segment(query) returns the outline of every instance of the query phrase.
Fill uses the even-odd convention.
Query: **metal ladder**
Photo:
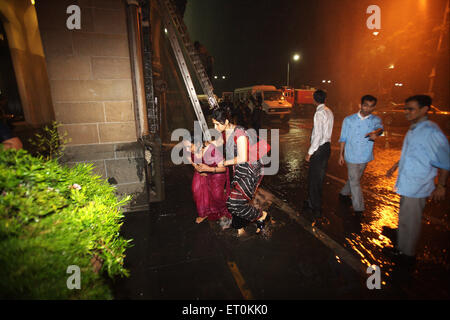
[[[201,124],[202,130],[206,140],[211,140],[211,136],[196,93],[183,53],[180,46],[180,41],[187,53],[187,57],[193,66],[197,77],[203,90],[204,94],[208,96],[208,101],[211,108],[216,108],[218,104],[213,92],[213,87],[202,63],[188,35],[186,26],[182,20],[178,15],[174,6],[171,0],[159,0],[162,16],[164,24],[167,29],[168,36],[181,73],[192,104],[198,120]]]

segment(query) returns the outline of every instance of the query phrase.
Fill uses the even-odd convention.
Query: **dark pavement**
[[[125,237],[134,239],[134,246],[127,251],[126,264],[131,274],[130,278],[116,280],[115,290],[117,299],[301,299],[328,298],[332,299],[425,298],[449,298],[449,228],[448,221],[449,197],[441,204],[427,204],[418,251],[418,262],[410,280],[399,280],[392,275],[397,265],[381,252],[382,247],[392,245],[385,228],[396,228],[399,197],[391,191],[396,178],[386,179],[383,174],[399,158],[404,128],[388,128],[388,138],[382,137],[376,143],[375,160],[369,164],[362,182],[367,209],[361,218],[354,215],[349,205],[339,201],[338,194],[346,177],[346,168],[337,165],[339,135],[341,119],[337,119],[333,130],[332,153],[324,186],[324,214],[326,218],[324,224],[310,226],[300,210],[306,195],[307,166],[304,157],[308,147],[312,121],[294,115],[286,128],[280,129],[280,169],[277,175],[264,177],[262,187],[272,193],[276,198],[269,211],[273,218],[266,236],[254,235],[255,228],[250,226],[244,239],[236,239],[230,231],[221,231],[217,223],[206,221],[199,225],[194,222],[196,214],[190,188],[193,172],[189,165],[174,166],[169,160],[170,148],[166,148],[165,171],[166,199],[163,203],[153,204],[150,212],[127,213],[122,232]],[[369,290],[366,286],[367,275],[362,270],[373,264],[378,265],[382,272],[382,290]],[[282,123],[274,121],[268,125],[272,128],[282,127]],[[344,252],[350,259],[339,256],[338,252]],[[312,230],[322,230],[324,237]]]

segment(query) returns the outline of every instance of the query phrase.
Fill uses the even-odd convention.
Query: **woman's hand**
[[[211,172],[213,168],[205,164],[201,163],[199,164],[197,164],[197,166],[196,170],[199,172]]]

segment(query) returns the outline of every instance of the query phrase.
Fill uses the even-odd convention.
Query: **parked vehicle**
[[[264,115],[272,118],[275,117],[279,117],[283,121],[287,121],[289,120],[292,108],[292,104],[287,101],[283,95],[282,91],[271,85],[256,85],[254,86],[235,89],[233,97],[235,105],[236,103],[243,102],[247,103],[250,110],[253,111],[255,106],[253,101],[262,101],[262,110]]]
[[[379,116],[382,120],[385,126],[409,126],[409,122],[405,118],[404,104],[392,103],[386,106],[378,106],[373,113]],[[450,112],[441,110],[438,108],[432,105],[428,113],[429,120],[436,122],[441,128],[445,132],[450,133]]]
[[[314,102],[313,98],[313,94],[315,90],[314,88],[306,89],[296,89],[284,86],[283,88],[282,86],[283,95],[289,103],[290,103],[294,106],[305,105],[312,105]]]
[[[232,102],[233,100],[233,92],[222,92],[222,96],[219,100],[221,101],[219,102]]]

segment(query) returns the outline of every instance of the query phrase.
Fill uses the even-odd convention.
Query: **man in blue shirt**
[[[387,176],[391,176],[398,167],[399,171],[396,186],[396,191],[400,196],[400,206],[396,248],[386,252],[395,256],[406,258],[405,262],[414,262],[416,245],[420,234],[422,215],[426,202],[426,198],[430,196],[434,200],[441,200],[445,199],[446,183],[450,168],[450,153],[449,142],[437,124],[428,120],[427,115],[432,102],[431,97],[424,95],[418,95],[408,98],[405,102],[405,112],[407,120],[411,122],[411,126],[404,139],[400,161],[387,171]],[[434,180],[438,173],[438,183],[435,187]]]
[[[357,214],[361,215],[364,210],[364,200],[360,184],[360,180],[368,163],[373,160],[373,148],[374,142],[383,131],[382,121],[379,117],[372,114],[376,106],[377,100],[374,96],[366,95],[361,98],[360,111],[345,118],[341,127],[339,165],[347,164],[348,172],[348,179],[345,185],[339,194],[341,199],[347,199],[351,195],[353,209]]]

